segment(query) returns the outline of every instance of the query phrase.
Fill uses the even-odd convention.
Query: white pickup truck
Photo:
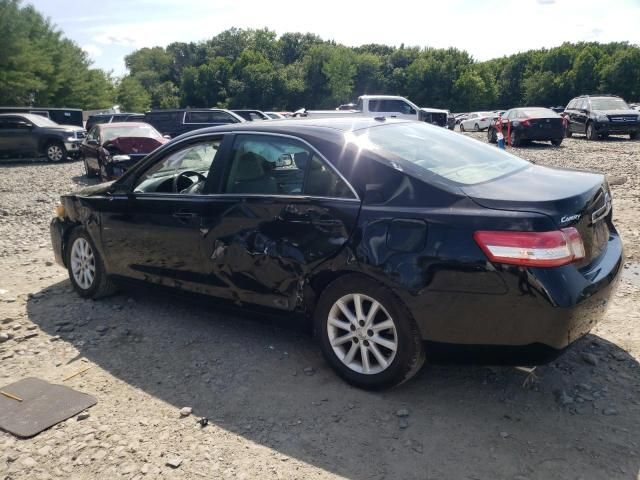
[[[358,116],[381,117],[410,119],[423,121],[443,127],[447,127],[448,110],[425,108],[418,107],[406,98],[399,96],[377,95],[363,95],[358,98],[356,109],[352,110],[312,110],[300,109],[294,113],[293,117],[324,118],[336,117],[339,118],[347,118],[351,116]]]

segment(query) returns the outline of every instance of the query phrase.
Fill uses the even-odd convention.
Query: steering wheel
[[[182,177],[187,178],[193,176],[197,176],[199,181],[194,182],[189,178],[189,181],[191,181],[191,185],[187,186],[187,188],[201,181],[206,181],[207,177],[200,173],[199,172],[186,170],[180,173],[174,177],[172,191],[175,193],[179,193],[185,189],[178,190],[179,182]]]

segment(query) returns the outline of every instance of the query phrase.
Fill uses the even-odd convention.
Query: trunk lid
[[[532,165],[513,174],[480,184],[461,187],[463,192],[481,206],[493,209],[541,213],[550,217],[558,228],[575,227],[581,235],[585,248],[585,258],[578,266],[586,265],[599,256],[608,243],[611,221],[611,199],[608,186],[603,174]]]

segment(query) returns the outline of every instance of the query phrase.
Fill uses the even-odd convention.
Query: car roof
[[[111,122],[113,123],[98,124],[96,126],[102,129],[116,128],[121,127],[152,127],[148,123],[142,122]]]
[[[184,137],[206,133],[227,132],[244,131],[298,135],[303,136],[307,135],[334,136],[337,132],[342,133],[355,131],[385,124],[402,123],[409,123],[409,120],[391,119],[380,120],[382,117],[373,118],[369,117],[356,117],[352,119],[334,118],[326,118],[280,119],[267,122],[248,122],[222,125],[200,129],[181,135]]]

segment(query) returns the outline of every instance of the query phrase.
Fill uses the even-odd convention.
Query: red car
[[[169,140],[149,124],[140,122],[117,122],[119,123],[99,124],[94,126],[84,140],[80,147],[87,177],[100,177],[102,181],[110,180],[118,178],[130,167],[160,146]]]

